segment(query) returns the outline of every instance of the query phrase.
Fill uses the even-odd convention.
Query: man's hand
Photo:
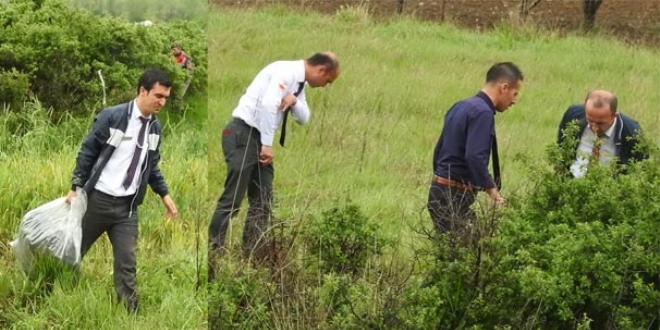
[[[165,205],[166,209],[165,218],[170,219],[175,217],[178,215],[178,211],[174,202],[168,194],[162,197],[163,204]]]
[[[279,108],[279,110],[284,111],[288,109],[290,107],[296,104],[297,100],[297,98],[292,94],[288,94],[283,98],[282,99]]]
[[[506,201],[500,194],[498,189],[497,188],[493,188],[485,190],[493,201],[495,207],[498,208],[502,206]]]
[[[262,146],[261,148],[259,162],[263,164],[271,164],[273,160],[273,151],[272,146]]]
[[[65,200],[66,204],[68,204],[70,205],[72,201],[76,196],[77,195],[75,190],[71,190],[67,195]]]

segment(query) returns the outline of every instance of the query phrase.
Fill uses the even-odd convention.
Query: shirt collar
[[[493,112],[495,115],[496,111],[495,106],[490,98],[485,92],[481,91],[479,91],[476,96],[477,97],[478,97],[485,101],[486,103]]]
[[[137,104],[137,99],[134,99],[133,104],[133,110],[131,115],[131,119],[137,121],[139,120],[139,117],[144,117],[150,120],[151,116],[146,116],[148,117],[143,116]]]
[[[295,76],[296,83],[306,82],[305,81],[305,64],[304,60],[298,60],[300,61],[295,61],[295,63],[296,69],[294,74]]]
[[[612,125],[604,134],[608,139],[612,137],[614,131],[617,123],[618,118],[616,116]]]

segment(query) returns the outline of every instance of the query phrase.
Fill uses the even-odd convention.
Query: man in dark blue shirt
[[[498,112],[503,112],[511,106],[515,104],[524,78],[520,69],[512,62],[502,62],[494,65],[488,70],[484,87],[474,96],[455,103],[445,115],[443,130],[435,148],[433,160],[434,174],[430,189],[427,207],[430,213],[437,234],[460,229],[476,217],[470,207],[474,203],[477,190],[482,190],[488,193],[496,207],[504,203],[504,199],[500,194],[499,162],[495,134],[494,115]],[[489,174],[488,167],[491,150],[493,151],[493,166],[495,179]]]

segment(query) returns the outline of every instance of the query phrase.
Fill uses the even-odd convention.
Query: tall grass
[[[138,316],[129,316],[121,305],[116,305],[112,273],[112,251],[108,240],[102,236],[92,248],[82,264],[82,273],[77,284],[72,285],[71,273],[43,268],[55,273],[49,280],[39,276],[28,278],[24,276],[8,244],[17,231],[21,217],[29,210],[66,194],[70,187],[70,179],[81,140],[91,126],[92,113],[88,118],[69,118],[57,125],[50,123],[47,110],[31,102],[22,113],[4,113],[0,118],[0,160],[4,164],[0,175],[0,287],[0,329],[206,329],[206,292],[199,287],[204,285],[205,266],[202,261],[205,251],[205,226],[209,205],[207,195],[206,123],[185,118],[185,113],[170,114],[167,109],[159,116],[164,125],[161,167],[180,212],[179,219],[169,221],[164,219],[164,207],[156,194],[148,192],[144,203],[140,208],[140,234],[138,244],[138,291],[141,298]],[[187,100],[187,107],[197,107],[195,113],[206,112],[206,93]],[[44,291],[44,280],[55,281],[49,294]]]
[[[210,69],[209,78],[210,165],[209,192],[219,194],[224,177],[224,165],[219,141],[221,128],[229,119],[239,97],[256,73],[269,62],[281,59],[300,59],[320,50],[332,50],[338,54],[342,67],[342,75],[330,88],[306,90],[312,114],[309,126],[293,126],[287,148],[275,147],[277,215],[304,218],[330,204],[333,199],[352,199],[366,209],[374,220],[390,228],[390,234],[416,240],[408,226],[421,221],[426,227],[430,222],[424,209],[431,170],[432,149],[440,133],[445,112],[456,101],[475,94],[482,85],[489,66],[498,61],[515,61],[526,74],[519,104],[496,117],[505,196],[522,192],[526,187],[521,165],[527,160],[543,158],[545,147],[556,139],[557,127],[564,110],[571,104],[581,102],[588,91],[597,88],[611,89],[619,96],[621,111],[639,120],[645,130],[652,136],[658,133],[658,118],[654,109],[660,98],[655,91],[660,79],[655,61],[657,51],[633,47],[593,37],[570,36],[563,38],[504,25],[490,33],[476,33],[438,24],[402,19],[380,22],[365,20],[361,11],[343,11],[332,17],[311,13],[300,15],[283,7],[273,7],[267,10],[239,10],[220,7],[210,15],[209,38]]]

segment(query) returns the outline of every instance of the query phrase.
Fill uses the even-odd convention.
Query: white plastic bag
[[[82,219],[87,209],[87,197],[84,190],[78,188],[75,196],[72,200],[70,205],[66,203],[65,197],[59,198],[38,207],[28,212],[21,221],[17,238],[10,243],[16,257],[22,264],[25,269],[30,269],[32,258],[37,254],[44,254],[53,256],[72,266],[78,265],[81,259],[82,227]]]

